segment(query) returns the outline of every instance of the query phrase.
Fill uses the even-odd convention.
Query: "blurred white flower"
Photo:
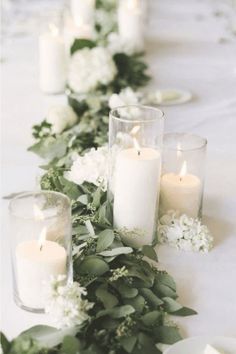
[[[86,182],[92,183],[97,186],[101,186],[104,191],[107,190],[108,170],[108,146],[104,146],[97,149],[93,148],[88,152],[84,154],[84,156],[77,155],[72,165],[71,170],[65,173],[65,178],[75,183],[80,185]]]
[[[117,53],[124,53],[128,55],[131,55],[137,51],[137,49],[131,41],[124,40],[118,33],[113,32],[109,34],[107,38],[108,42],[107,48],[113,55]]]
[[[74,92],[79,93],[86,93],[96,89],[98,85],[108,85],[114,78],[117,72],[117,69],[114,61],[111,55],[107,49],[102,47],[96,47],[91,49],[87,48],[82,49],[75,52],[72,57],[69,67],[68,82],[70,87]]]
[[[73,109],[69,106],[65,105],[56,105],[58,106],[54,106],[50,107],[46,116],[46,121],[52,125],[51,130],[53,134],[59,134],[67,128],[68,128],[72,126],[76,123],[78,118],[76,114]]]
[[[89,319],[88,311],[93,307],[93,304],[89,302],[86,299],[82,298],[88,294],[85,288],[81,287],[79,283],[75,282],[71,284],[65,285],[65,276],[58,276],[57,278],[53,277],[50,284],[48,289],[46,289],[46,305],[45,309],[46,313],[51,314],[58,328],[70,327],[80,325],[85,321]]]
[[[109,100],[109,107],[112,109],[121,106],[130,105],[134,105],[139,103],[140,94],[137,93],[132,90],[132,88],[128,87],[124,89],[118,94],[112,94]]]
[[[206,225],[203,225],[199,219],[194,219],[184,214],[180,216],[174,211],[169,211],[169,213],[162,216],[159,221],[158,228],[159,239],[161,243],[167,243],[179,249],[187,251],[193,251],[207,253],[213,246],[213,238],[210,233]]]

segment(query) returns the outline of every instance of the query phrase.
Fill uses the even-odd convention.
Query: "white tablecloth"
[[[184,335],[193,336],[206,334],[236,336],[236,59],[236,41],[231,39],[229,33],[225,31],[226,20],[220,17],[213,17],[210,1],[191,0],[152,0],[150,14],[148,49],[148,59],[154,79],[151,86],[161,88],[172,87],[189,89],[194,95],[194,99],[189,104],[164,108],[166,119],[166,131],[181,131],[194,133],[207,137],[209,143],[204,206],[204,219],[215,237],[215,248],[207,255],[182,252],[163,246],[158,249],[159,260],[162,267],[171,273],[176,280],[181,303],[198,310],[197,316],[176,320],[181,326]],[[2,111],[2,194],[33,189],[40,162],[38,158],[26,150],[32,141],[31,135],[31,125],[41,121],[50,105],[66,101],[64,96],[45,96],[41,94],[38,86],[37,43],[36,35],[6,41],[2,69],[2,87],[3,104]],[[7,202],[3,200],[1,209],[3,218],[2,228],[1,283],[2,313],[1,328],[9,338],[16,336],[23,330],[30,326],[41,323],[51,324],[46,315],[31,314],[20,309],[13,303],[10,261],[9,234],[7,227]],[[222,36],[230,39],[225,43],[218,43]]]

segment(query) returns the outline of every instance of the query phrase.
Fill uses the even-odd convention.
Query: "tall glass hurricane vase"
[[[147,244],[155,244],[156,236],[158,211],[161,169],[161,153],[164,123],[163,112],[156,108],[144,106],[125,106],[119,107],[111,111],[109,125],[109,165],[110,169],[109,174],[109,198],[113,206],[113,219],[114,227],[118,229],[123,230],[124,240],[127,244],[137,248]]]

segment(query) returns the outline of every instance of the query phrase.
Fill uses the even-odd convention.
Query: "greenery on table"
[[[2,334],[2,347],[5,354],[98,354],[153,353],[158,354],[162,352],[155,344],[161,343],[171,344],[181,339],[179,329],[167,319],[169,315],[180,316],[192,315],[196,312],[177,303],[176,284],[170,275],[158,269],[156,251],[150,246],[144,246],[140,249],[131,248],[122,241],[122,236],[127,234],[127,230],[117,230],[113,228],[111,207],[107,201],[106,193],[92,184],[86,183],[79,186],[65,179],[64,172],[69,169],[72,163],[72,154],[76,152],[82,154],[92,147],[98,147],[107,142],[109,109],[108,102],[110,95],[128,86],[136,90],[147,84],[150,78],[146,73],[147,66],[143,59],[143,53],[128,55],[124,53],[116,53],[114,59],[118,72],[114,81],[107,86],[99,87],[96,91],[84,96],[79,96],[68,90],[68,101],[78,116],[78,123],[59,134],[52,134],[51,126],[45,119],[41,124],[33,126],[33,135],[36,141],[29,149],[47,161],[43,167],[46,171],[41,180],[41,189],[62,192],[71,199],[72,207],[73,239],[73,255],[74,280],[87,288],[87,299],[95,305],[89,312],[90,319],[81,327],[66,328],[61,330],[46,326],[36,326],[24,332],[10,343]],[[97,45],[87,40],[76,40],[72,47],[72,52],[82,48]],[[97,7],[112,11],[114,5],[112,1],[97,0]],[[76,252],[80,245],[83,251]]]

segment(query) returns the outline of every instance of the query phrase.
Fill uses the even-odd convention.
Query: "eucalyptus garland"
[[[86,182],[81,185],[68,181],[63,175],[71,166],[73,153],[76,152],[83,155],[87,150],[104,145],[107,141],[108,130],[109,98],[112,93],[119,93],[124,87],[130,87],[136,90],[146,85],[150,78],[146,73],[147,67],[142,53],[127,54],[122,52],[114,54],[113,58],[117,72],[114,80],[107,85],[101,85],[87,95],[79,95],[67,88],[68,103],[77,115],[77,122],[56,135],[52,129],[52,125],[45,120],[33,127],[34,145],[28,149],[46,160],[42,167],[46,171],[41,180],[41,189],[62,192],[71,199],[73,232],[73,272],[74,280],[80,283],[87,291],[86,299],[95,305],[89,310],[89,319],[80,326],[62,329],[39,325],[24,332],[10,343],[2,334],[2,347],[4,353],[13,354],[100,354],[150,353],[161,354],[161,347],[157,344],[172,344],[181,339],[178,327],[169,320],[169,315],[186,316],[196,314],[194,310],[182,306],[177,300],[176,285],[172,277],[165,272],[158,269],[158,262],[155,250],[149,244],[139,249],[131,248],[122,241],[129,231],[135,237],[140,237],[135,231],[119,230],[113,228],[111,205],[107,201],[107,194],[101,188]],[[93,48],[102,43],[106,45],[107,37],[102,30],[101,26],[97,25],[98,41],[76,40],[71,49],[72,54],[85,48]],[[110,14],[114,13],[114,2],[98,0],[97,8]]]

